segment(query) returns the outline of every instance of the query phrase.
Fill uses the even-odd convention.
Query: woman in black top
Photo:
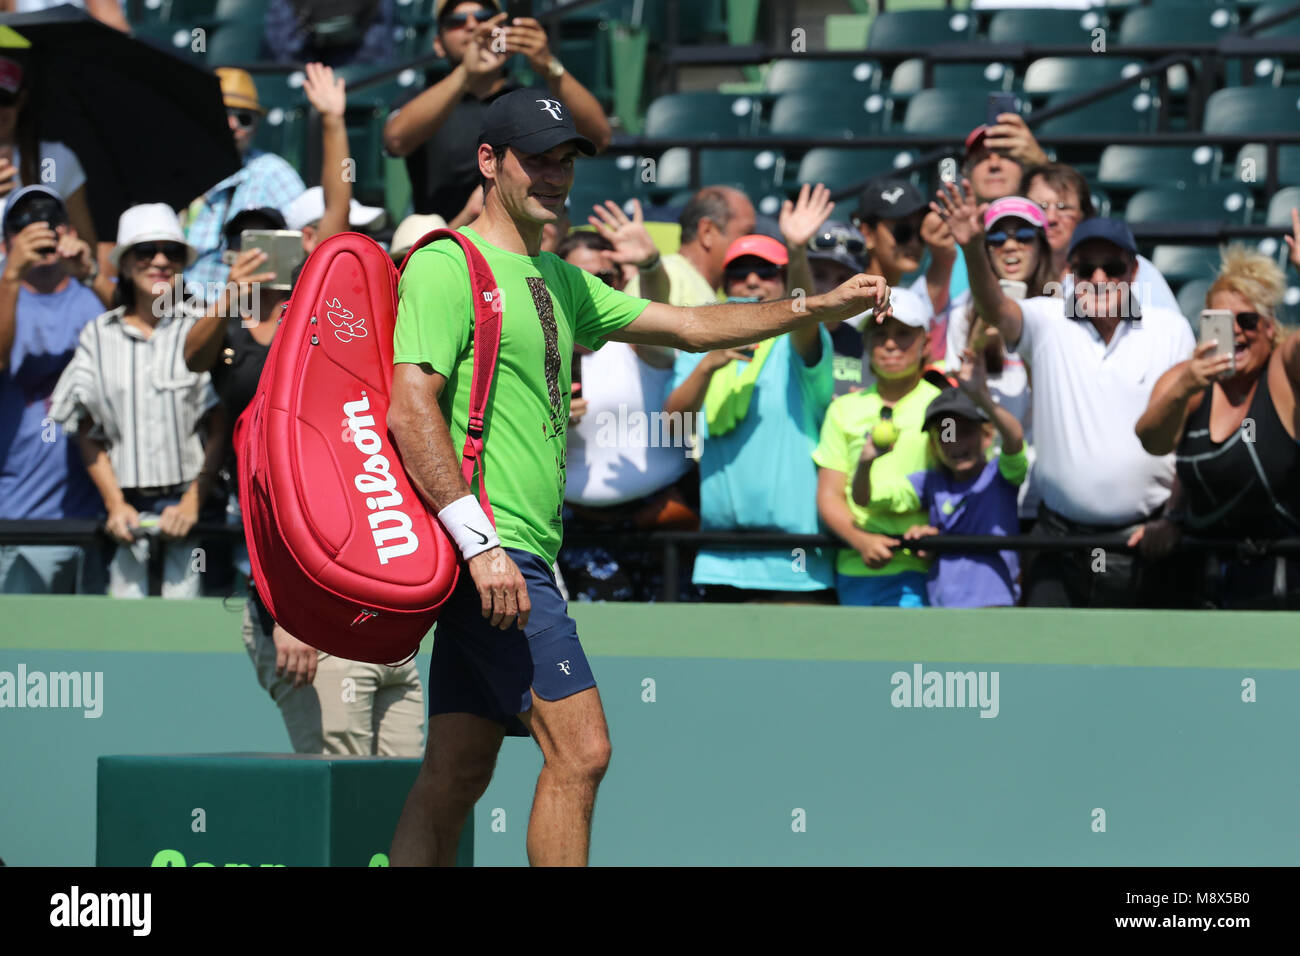
[[[1144,550],[1155,554],[1171,549],[1182,529],[1199,537],[1265,540],[1300,535],[1300,414],[1295,396],[1300,385],[1300,338],[1293,334],[1284,340],[1274,313],[1285,290],[1285,276],[1271,257],[1236,246],[1224,253],[1222,270],[1207,294],[1206,307],[1234,313],[1234,356],[1210,357],[1216,348],[1211,342],[1198,346],[1192,358],[1169,369],[1157,382],[1147,409],[1135,427],[1145,449],[1155,455],[1177,452],[1177,480],[1164,516],[1134,534],[1133,545],[1145,537]],[[1220,555],[1219,580],[1211,583],[1206,596],[1212,603],[1231,608],[1300,607],[1300,560]]]

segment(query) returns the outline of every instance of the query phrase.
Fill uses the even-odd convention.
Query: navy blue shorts
[[[597,685],[549,563],[530,552],[509,548],[505,549],[524,577],[532,606],[525,632],[513,626],[505,631],[492,626],[482,615],[481,600],[468,569],[462,567],[455,591],[443,607],[435,629],[427,691],[430,716],[446,713],[471,713],[503,724],[510,736],[529,736],[517,715],[531,708],[531,691],[547,701],[565,698]]]

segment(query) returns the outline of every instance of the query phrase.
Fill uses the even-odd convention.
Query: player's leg
[[[531,865],[587,865],[589,851],[591,822],[597,788],[609,763],[611,746],[605,717],[597,688],[593,686],[563,699],[547,700],[533,693],[533,708],[519,715],[540,746],[545,762],[538,779],[527,837],[527,851]]]
[[[490,782],[505,729],[502,723],[466,713],[444,713],[431,716],[423,764],[403,809],[390,850],[391,866],[451,866],[455,864],[460,833],[471,810]]]

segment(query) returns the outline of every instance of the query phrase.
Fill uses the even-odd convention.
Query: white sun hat
[[[435,214],[414,214],[405,218],[396,229],[390,243],[390,255],[396,257],[404,255],[421,238],[430,231],[447,227],[447,223],[443,217]]]
[[[325,210],[324,190],[320,185],[307,189],[282,210],[289,230],[301,231],[304,226],[318,222],[323,217]],[[349,213],[349,225],[354,228],[366,229],[376,224],[385,213],[383,207],[371,207],[360,204],[356,199],[351,199]]]
[[[186,266],[192,265],[198,256],[197,250],[187,242],[177,214],[170,206],[164,203],[134,205],[125,210],[119,218],[117,244],[112,251],[110,258],[115,267],[120,266],[121,256],[133,246],[141,243],[155,241],[170,241],[180,243],[186,247]]]

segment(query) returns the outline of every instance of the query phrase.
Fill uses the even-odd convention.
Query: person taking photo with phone
[[[1284,337],[1276,314],[1285,290],[1285,276],[1272,257],[1236,245],[1224,251],[1220,273],[1206,294],[1206,309],[1225,310],[1232,316],[1232,342],[1202,341],[1191,358],[1172,367],[1157,380],[1148,405],[1135,427],[1144,449],[1155,456],[1176,452],[1178,482],[1170,509],[1135,532],[1129,542],[1153,558],[1169,554],[1183,531],[1202,537],[1266,540],[1300,535],[1300,413],[1296,398],[1300,385],[1300,340],[1295,333]],[[1271,556],[1253,558],[1221,556],[1215,576],[1203,593],[1213,605],[1238,609],[1300,608],[1300,559]],[[1190,577],[1200,584],[1194,565]],[[1191,555],[1198,567],[1203,555]]]
[[[1182,314],[1157,307],[1135,310],[1132,284],[1137,272],[1137,247],[1129,227],[1119,220],[1093,217],[1074,231],[1067,257],[1076,280],[1069,299],[1041,296],[1018,301],[1004,293],[989,262],[983,219],[968,181],[941,189],[932,208],[945,218],[965,255],[973,299],[982,319],[997,328],[1006,344],[1021,355],[1033,375],[1032,410],[1036,442],[1034,480],[1043,498],[1034,535],[1053,537],[1133,532],[1165,507],[1174,478],[1173,455],[1151,456],[1132,431],[1160,375],[1193,353],[1194,341]],[[1031,606],[1124,607],[1159,604],[1167,600],[1166,584],[1149,564],[1129,553],[1107,552],[1098,560],[1091,550],[1072,551],[1039,551],[1026,563],[1025,602]]]

